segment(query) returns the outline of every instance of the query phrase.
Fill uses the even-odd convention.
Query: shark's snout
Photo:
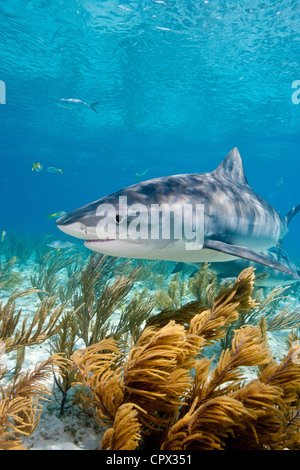
[[[62,227],[60,226],[67,225],[71,222],[70,218],[68,214],[65,215],[57,219],[56,222],[57,226]]]
[[[63,232],[74,237],[86,240],[88,237],[87,227],[83,224],[80,222],[76,222],[68,224],[60,224],[58,220],[57,223],[57,227]]]
[[[96,238],[96,228],[95,224],[91,223],[91,222],[87,216],[80,218],[71,213],[60,218],[56,221],[57,227],[63,232],[67,234],[75,237],[81,239],[87,240]]]

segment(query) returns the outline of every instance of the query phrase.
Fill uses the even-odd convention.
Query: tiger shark
[[[175,175],[140,182],[84,206],[67,214],[56,221],[58,228],[67,234],[85,240],[85,246],[94,251],[108,255],[129,258],[163,260],[192,263],[197,262],[223,262],[243,258],[295,276],[296,274],[286,266],[275,260],[265,256],[262,252],[280,244],[288,230],[288,225],[294,216],[300,209],[300,205],[296,206],[284,217],[266,201],[252,190],[247,181],[239,151],[234,147],[213,172]],[[162,212],[165,208],[169,209],[169,221]],[[178,213],[180,222],[181,236],[178,232]],[[184,223],[188,225],[190,231],[185,231]],[[167,222],[169,231],[164,230]]]

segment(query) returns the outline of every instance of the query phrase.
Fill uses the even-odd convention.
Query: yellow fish
[[[3,242],[6,234],[6,231],[3,231],[2,234],[1,238],[1,242]]]
[[[52,214],[48,214],[48,219],[50,219],[54,217],[56,218],[61,217],[67,214],[66,213],[65,211],[60,211]]]
[[[33,163],[32,171],[36,170],[38,172],[42,171],[43,167],[41,166],[40,162],[36,163]]]
[[[141,177],[147,174],[149,170],[149,168],[148,168],[144,170],[140,173],[136,173],[136,178],[137,180]]]

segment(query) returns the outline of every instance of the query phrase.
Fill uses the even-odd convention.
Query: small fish
[[[54,167],[49,167],[48,166],[47,171],[51,173],[55,173],[60,172],[62,174],[63,174],[62,170],[58,168]]]
[[[68,109],[75,109],[86,106],[91,108],[94,112],[98,113],[98,112],[94,106],[95,106],[101,102],[97,102],[90,104],[78,99],[71,99],[73,98],[67,99],[64,98],[57,101],[58,106]]]
[[[56,240],[46,245],[49,246],[51,248],[57,249],[57,250],[69,248],[73,246],[74,246],[74,244],[70,242],[66,241],[62,241]]]
[[[4,239],[6,235],[6,231],[5,230],[2,232],[1,241],[2,242],[4,242]]]
[[[136,173],[137,180],[141,177],[147,174],[149,170],[149,168],[148,168],[144,170],[140,173]]]
[[[48,218],[49,219],[54,218],[58,218],[63,216],[67,214],[66,213],[65,211],[58,211],[58,212],[51,214],[47,214]]]
[[[284,184],[284,180],[283,177],[280,177],[276,182],[278,187],[280,187]]]
[[[36,163],[33,163],[32,171],[36,170],[37,172],[41,172],[43,168],[40,163],[40,162]]]
[[[43,238],[44,240],[48,240],[53,237],[53,234],[49,233],[48,233],[44,235]]]

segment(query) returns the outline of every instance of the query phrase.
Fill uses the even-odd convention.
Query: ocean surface
[[[47,215],[60,211],[70,211],[136,182],[136,174],[149,169],[143,179],[182,173],[204,172],[213,170],[233,147],[238,146],[250,186],[283,214],[300,202],[299,180],[300,106],[292,102],[293,82],[300,79],[299,65],[300,41],[299,2],[290,0],[269,1],[185,0],[94,1],[90,0],[7,0],[0,3],[0,79],[5,85],[6,104],[0,104],[1,171],[0,176],[0,232],[42,235],[51,232],[60,240],[63,235],[56,229],[55,218],[48,219]],[[295,217],[283,245],[290,256],[300,257],[299,235],[300,217]],[[69,109],[58,106],[59,99],[79,99],[89,104],[96,102],[97,113],[87,106]],[[33,164],[39,162],[43,168],[42,172],[32,171]],[[48,167],[56,167],[64,172],[50,173],[46,171]]]

